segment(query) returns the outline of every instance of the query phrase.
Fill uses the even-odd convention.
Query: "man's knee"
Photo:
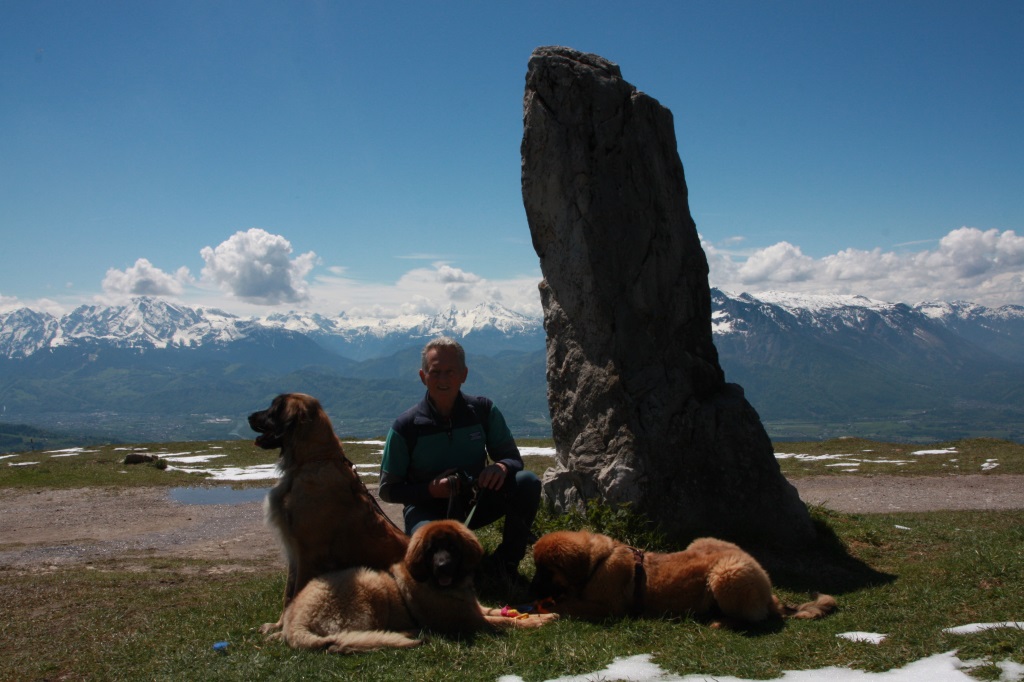
[[[528,499],[535,497],[539,499],[542,485],[538,476],[531,471],[527,470],[523,470],[516,473],[515,480],[516,488],[519,494]]]
[[[422,505],[407,505],[403,510],[405,531],[408,536],[413,535],[417,529],[429,522],[446,518],[444,511],[437,508],[437,505],[424,504]]]

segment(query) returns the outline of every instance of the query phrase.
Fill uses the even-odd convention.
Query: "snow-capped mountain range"
[[[883,345],[891,350],[932,355],[941,352],[952,358],[961,355],[976,359],[991,353],[993,362],[1004,361],[1013,364],[1024,364],[1024,306],[1012,305],[991,308],[968,302],[928,302],[911,306],[901,303],[890,303],[853,295],[814,295],[768,292],[734,295],[712,289],[712,327],[720,352],[741,343],[749,351],[765,344],[769,337],[778,335],[817,340],[824,345],[839,348],[857,346],[877,352]]]
[[[208,345],[224,345],[244,339],[259,331],[303,335],[332,350],[340,351],[356,360],[390,352],[409,341],[444,334],[463,339],[483,336],[503,349],[543,345],[543,330],[540,321],[521,315],[496,304],[482,304],[470,310],[451,309],[434,315],[410,315],[387,319],[350,318],[343,313],[334,317],[313,313],[276,313],[261,317],[242,318],[214,308],[193,308],[150,297],[138,297],[121,306],[82,306],[59,318],[47,313],[24,308],[0,314],[0,356],[11,359],[26,358],[45,349],[98,344],[117,348],[152,349],[185,349]]]
[[[155,440],[247,436],[243,417],[277,392],[296,390],[316,394],[329,410],[340,433],[382,436],[393,418],[422,394],[416,371],[424,340],[442,333],[462,340],[471,358],[467,391],[494,397],[517,434],[549,435],[543,322],[494,305],[385,320],[293,313],[244,318],[219,310],[178,305],[145,296],[122,306],[83,306],[61,317],[26,308],[0,313],[0,437],[4,421],[94,429],[107,419],[106,434]],[[769,293],[735,295],[712,289],[712,324],[719,359],[728,381],[741,385],[773,437],[815,438],[838,434],[912,438],[988,435],[1024,440],[1024,306],[990,308],[966,302],[907,305],[851,296],[815,296]]]
[[[23,308],[0,314],[0,357],[11,359],[26,358],[42,350],[86,344],[141,349],[193,348],[205,345],[227,344],[246,338],[259,329],[302,335],[357,360],[389,353],[397,346],[443,333],[461,339],[473,338],[484,342],[487,354],[496,350],[491,347],[527,349],[543,347],[544,332],[541,322],[490,302],[468,310],[451,309],[434,315],[408,315],[390,319],[355,318],[296,312],[244,318],[213,308],[193,308],[150,297],[138,297],[120,306],[82,306],[59,318],[44,312]],[[712,328],[716,337],[753,335],[766,319],[781,331],[814,330],[831,333],[861,329],[873,324],[919,333],[933,325],[955,332],[994,350],[1024,345],[1024,306],[1008,305],[993,309],[969,302],[906,304],[878,301],[859,296],[794,294],[773,292],[735,295],[712,289]],[[1024,356],[1010,352],[1007,359],[1024,362]]]

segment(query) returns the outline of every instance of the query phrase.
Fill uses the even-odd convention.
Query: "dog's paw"
[[[512,621],[514,627],[521,628],[537,628],[555,621],[559,619],[559,615],[555,613],[547,613],[543,614],[531,614],[524,618],[517,618]]]
[[[259,628],[259,632],[265,635],[269,635],[279,631],[282,627],[281,620],[273,623],[265,623]]]

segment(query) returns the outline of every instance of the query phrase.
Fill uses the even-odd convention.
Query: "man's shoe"
[[[477,572],[478,582],[481,592],[492,595],[499,595],[506,601],[521,600],[527,596],[529,591],[529,581],[518,572],[518,562],[506,560],[499,556],[492,554],[484,557]]]

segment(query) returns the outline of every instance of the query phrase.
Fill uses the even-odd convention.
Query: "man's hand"
[[[455,467],[443,472],[428,483],[428,491],[432,498],[448,498],[453,494],[458,492],[459,483],[457,478],[449,478],[458,471]]]
[[[505,465],[500,463],[495,463],[484,468],[478,476],[478,483],[481,488],[491,490],[500,490],[504,483],[507,473],[507,469]]]

